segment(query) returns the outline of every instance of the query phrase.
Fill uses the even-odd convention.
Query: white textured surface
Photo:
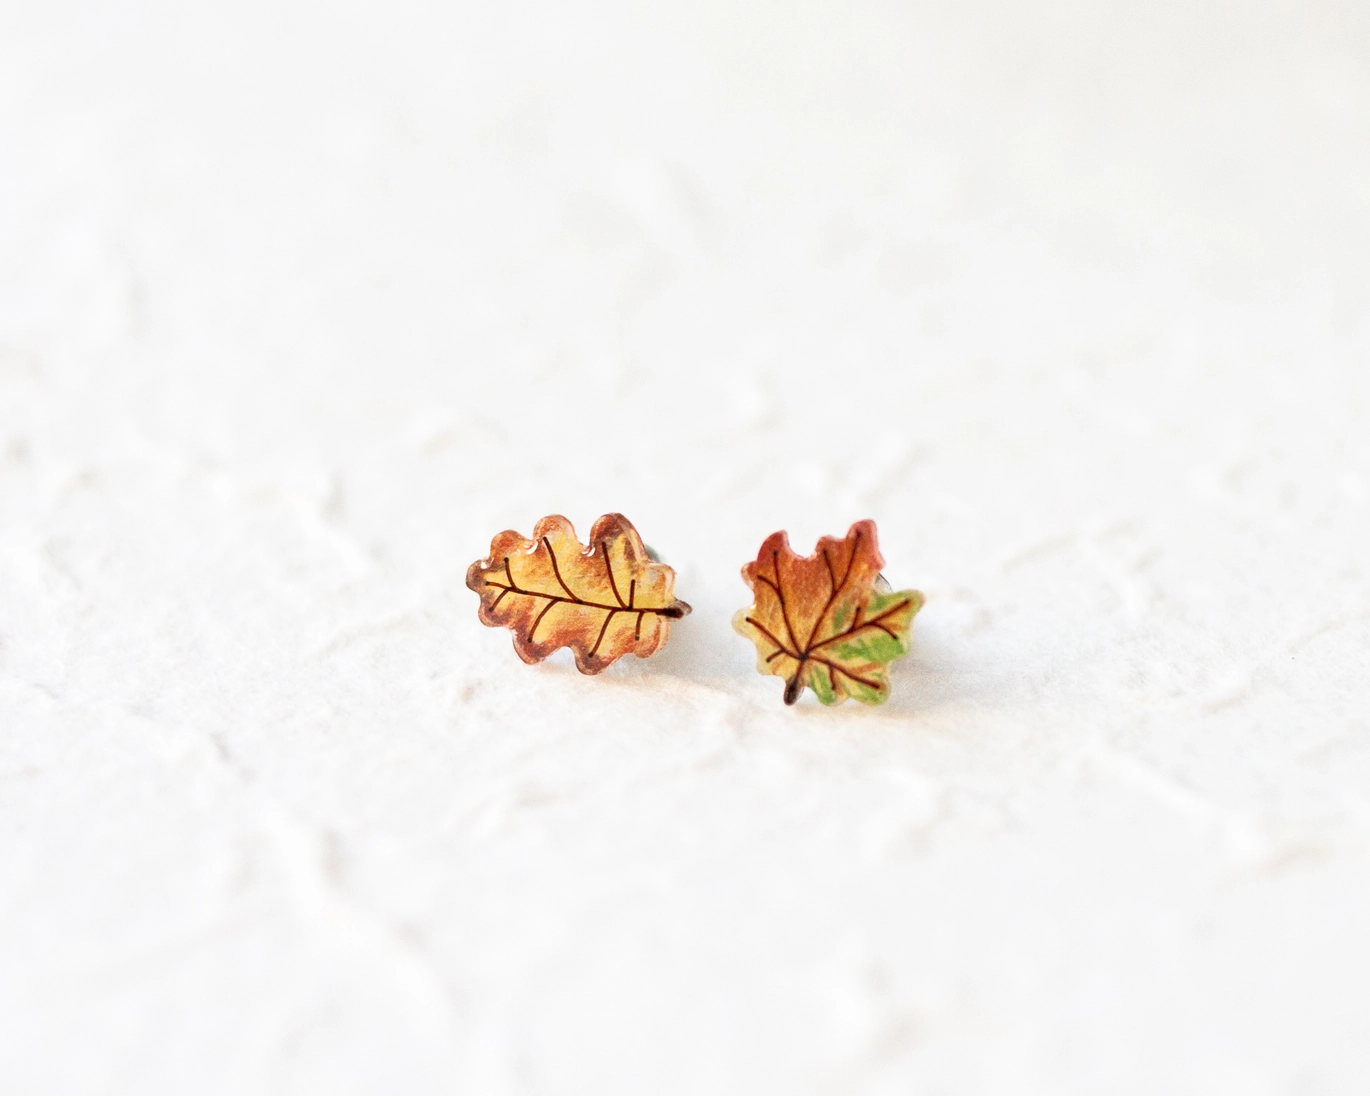
[[[1370,1090],[1370,430],[1370,26],[1363,3],[516,5],[48,4],[0,5],[0,1090],[9,1093],[1072,1093],[1321,1094]],[[676,565],[693,613],[660,657],[584,679],[562,657],[530,669],[476,615],[462,576],[495,531],[563,511],[582,529],[619,509]],[[886,708],[787,709],[727,620],[747,594],[736,572],[768,532],[787,526],[800,548],[867,515],[879,521],[889,576],[929,594]]]

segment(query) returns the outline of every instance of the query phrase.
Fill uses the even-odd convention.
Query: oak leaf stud
[[[667,643],[670,623],[688,614],[692,607],[674,597],[675,570],[652,559],[631,521],[617,513],[602,516],[592,526],[588,545],[581,545],[570,521],[557,514],[537,521],[530,539],[511,529],[494,536],[488,557],[469,566],[466,585],[480,597],[479,618],[486,626],[510,628],[516,653],[525,663],[538,663],[562,646],[571,648],[579,671],[595,675],[629,652],[646,659]]]
[[[742,569],[743,578],[753,591],[754,604],[734,615],[733,628],[757,646],[759,672],[785,678],[784,703],[795,704],[807,685],[824,705],[838,704],[850,697],[870,705],[884,702],[889,694],[888,663],[908,653],[913,618],[925,600],[917,590],[891,591],[880,575],[884,562],[879,550],[875,522],[866,520],[853,523],[845,538],[822,537],[812,556],[802,557],[792,551],[785,531],[774,533],[763,542],[756,559]]]

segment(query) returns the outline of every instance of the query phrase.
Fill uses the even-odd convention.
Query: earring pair
[[[561,647],[570,647],[580,672],[595,675],[628,653],[649,658],[667,643],[671,623],[689,614],[692,607],[674,596],[675,571],[646,546],[632,523],[621,514],[606,514],[593,523],[588,544],[581,544],[570,521],[556,514],[541,518],[530,539],[510,529],[493,538],[489,556],[470,565],[466,585],[480,596],[479,619],[488,626],[510,628],[516,653],[528,664],[539,662]],[[909,652],[912,621],[925,599],[917,590],[893,591],[884,578],[875,522],[864,519],[853,524],[844,538],[822,537],[810,557],[794,554],[784,530],[770,535],[741,573],[753,593],[753,603],[733,616],[734,629],[757,646],[757,671],[785,679],[784,703],[794,704],[807,686],[826,706],[851,698],[870,704],[882,703],[889,695],[888,664]]]

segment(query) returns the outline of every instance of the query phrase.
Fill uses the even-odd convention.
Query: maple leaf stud
[[[775,532],[763,542],[756,560],[745,565],[741,574],[754,593],[754,604],[733,616],[734,630],[756,643],[759,672],[785,678],[784,703],[795,704],[806,685],[825,706],[840,703],[849,697],[868,704],[884,703],[889,694],[888,663],[908,653],[913,618],[925,600],[918,590],[891,591],[880,574],[884,562],[879,550],[875,522],[865,519],[852,525],[845,538],[822,537],[810,557],[800,557],[791,550],[786,531]]]
[[[632,523],[620,513],[600,517],[591,529],[589,546],[581,545],[569,520],[556,514],[539,519],[529,539],[510,529],[492,539],[490,556],[469,566],[466,585],[480,596],[479,619],[489,627],[510,627],[516,652],[525,663],[538,663],[563,645],[572,649],[578,670],[595,675],[629,652],[645,659],[661,648],[668,639],[670,622],[688,614],[692,607],[674,597],[675,570],[652,559]]]

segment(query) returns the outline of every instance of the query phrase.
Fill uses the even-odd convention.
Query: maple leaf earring
[[[511,628],[516,653],[525,663],[538,663],[563,645],[572,649],[579,672],[595,675],[629,652],[646,659],[667,643],[670,621],[687,616],[692,607],[674,597],[675,570],[657,561],[630,521],[621,514],[606,514],[593,523],[588,546],[581,544],[570,521],[554,514],[537,521],[531,539],[509,529],[493,538],[489,557],[471,564],[465,582],[480,598],[479,618],[486,626]]]
[[[733,618],[734,629],[757,645],[759,672],[785,678],[784,702],[793,705],[807,685],[824,705],[839,704],[848,697],[870,704],[884,703],[889,694],[888,663],[908,653],[913,617],[925,601],[918,590],[892,591],[883,578],[875,522],[864,519],[853,524],[845,538],[822,537],[810,557],[800,557],[791,550],[786,531],[775,532],[763,542],[756,560],[745,565],[741,573],[754,594],[754,605],[739,611]]]

